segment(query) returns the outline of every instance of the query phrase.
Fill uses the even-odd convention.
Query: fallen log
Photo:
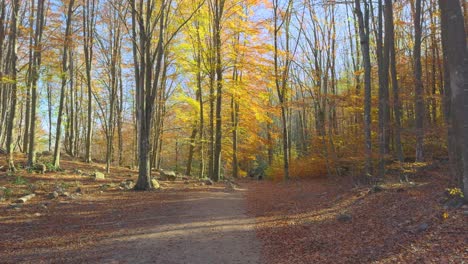
[[[29,200],[35,197],[35,194],[31,194],[24,196],[20,198],[17,201],[16,199],[16,203],[25,203]]]

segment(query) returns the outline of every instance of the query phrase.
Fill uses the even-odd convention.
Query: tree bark
[[[93,54],[95,19],[95,0],[86,0],[82,7],[83,7],[83,45],[85,65],[86,78],[87,94],[88,95],[87,100],[87,120],[86,135],[85,156],[85,160],[88,164],[92,162],[91,152],[91,148],[93,125],[93,111],[92,102],[93,98],[92,91],[91,75]]]
[[[221,48],[222,44],[221,39],[221,21],[224,11],[224,6],[225,0],[215,0],[214,10],[214,33],[213,31],[215,53],[216,91],[216,107],[215,114],[216,118],[215,131],[215,137],[214,152],[213,163],[214,161],[212,180],[217,181],[221,180],[221,168],[222,164],[221,160],[222,142],[222,104],[223,76],[222,59]]]
[[[8,167],[11,172],[16,170],[14,162],[14,131],[16,111],[17,97],[17,35],[17,26],[18,16],[20,1],[18,0],[14,0],[12,3],[13,12],[11,20],[11,30],[9,38],[9,46],[10,58],[9,56],[10,63],[8,69],[12,80],[11,89],[10,112],[8,120],[7,137],[6,136],[7,153]]]
[[[41,66],[42,52],[42,38],[43,28],[45,24],[44,17],[44,4],[45,0],[38,0],[37,10],[36,15],[36,24],[34,36],[34,47],[33,58],[32,63],[33,63],[31,72],[32,76],[31,91],[32,89],[31,108],[31,124],[30,128],[28,156],[28,166],[33,166],[36,161],[36,151],[35,147],[36,131],[36,116],[38,95],[37,94],[37,84],[39,77],[39,70]]]
[[[446,58],[446,63],[445,67],[447,67],[450,79],[451,105],[453,108],[453,112],[451,116],[453,129],[456,144],[462,147],[455,149],[457,156],[462,156],[462,168],[463,180],[461,186],[466,201],[468,201],[468,115],[466,114],[468,109],[468,51],[464,23],[461,6],[459,0],[439,0],[441,12],[442,35],[443,41],[444,55]],[[454,171],[458,170],[455,167]]]
[[[365,160],[365,172],[367,177],[371,177],[373,173],[372,158],[371,124],[371,67],[369,41],[369,5],[367,1],[368,0],[364,0],[364,14],[362,13],[360,0],[355,0],[355,10],[358,20],[360,40],[364,71],[364,88],[365,92],[364,101],[364,122],[365,144],[366,157]]]
[[[421,51],[422,32],[421,11],[421,0],[415,0],[414,27],[415,31],[414,48],[414,65],[415,95],[415,117],[416,139],[416,147],[415,162],[422,162],[424,159],[423,147],[424,135],[424,100],[424,92],[422,78]]]
[[[61,87],[60,100],[58,114],[56,130],[56,138],[54,152],[54,157],[53,162],[55,167],[60,167],[60,149],[62,133],[62,128],[63,110],[65,97],[65,93],[67,82],[68,77],[67,75],[69,70],[68,65],[69,47],[70,45],[72,32],[71,25],[74,7],[74,0],[70,0],[67,9],[67,14],[66,25],[63,50],[61,80]]]
[[[393,91],[393,102],[395,125],[394,129],[395,143],[395,149],[397,158],[399,162],[404,162],[404,156],[402,148],[401,137],[401,106],[399,96],[399,86],[396,66],[397,66],[395,45],[394,36],[395,36],[394,29],[393,6],[391,0],[385,0],[385,33],[388,38],[386,42],[388,41],[388,46],[390,54],[390,58],[389,62],[390,64],[391,80]]]

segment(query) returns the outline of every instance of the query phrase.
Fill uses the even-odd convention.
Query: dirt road
[[[47,212],[38,217],[31,217],[24,221],[3,225],[2,231],[6,231],[0,238],[4,251],[0,250],[0,262],[13,263],[158,263],[166,264],[185,263],[201,264],[218,263],[260,263],[261,247],[254,230],[255,219],[246,215],[246,203],[243,191],[228,191],[222,187],[218,189],[181,191],[170,193],[140,193],[128,192],[121,197],[114,194],[104,195],[99,199],[84,199],[78,202],[51,204]],[[30,217],[37,207],[21,209],[29,212]],[[0,224],[7,223],[6,218],[0,218]]]

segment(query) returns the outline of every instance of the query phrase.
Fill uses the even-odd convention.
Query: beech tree
[[[68,78],[69,70],[69,51],[71,42],[72,32],[72,20],[75,9],[74,0],[70,0],[69,2],[65,4],[66,8],[66,12],[65,31],[63,42],[62,60],[61,75],[60,74],[61,81],[61,85],[60,100],[58,112],[56,131],[55,145],[54,152],[54,158],[53,162],[55,167],[60,167],[60,160],[62,133],[63,110],[65,102],[65,95]]]
[[[450,86],[446,89],[450,89],[451,99],[451,107],[453,107],[453,115],[451,115],[455,139],[456,144],[462,147],[456,149],[457,153],[461,158],[463,165],[462,169],[463,179],[461,184],[465,199],[468,201],[468,116],[466,113],[468,105],[468,54],[466,36],[466,29],[464,23],[462,11],[459,0],[439,0],[441,12],[441,20],[442,40],[444,44],[444,55],[446,58],[446,66],[449,72]],[[458,171],[456,168],[451,171]],[[451,163],[456,165],[456,162]]]
[[[82,8],[83,24],[82,28],[83,30],[83,46],[85,66],[86,78],[87,93],[88,97],[87,98],[88,102],[87,109],[87,125],[85,155],[85,159],[88,164],[92,161],[91,152],[91,146],[93,126],[93,110],[92,103],[93,99],[92,90],[92,79],[91,75],[92,69],[94,38],[95,29],[96,9],[97,4],[98,4],[96,0],[84,0],[82,4]]]
[[[371,129],[371,68],[369,40],[370,29],[369,24],[369,4],[367,0],[363,0],[364,8],[364,13],[362,12],[360,0],[355,0],[355,10],[358,20],[359,29],[359,33],[363,63],[364,71],[365,74],[364,79],[364,88],[365,92],[364,101],[364,127],[365,139],[366,153],[365,170],[366,176],[372,176],[373,172],[372,159],[372,152]]]
[[[163,63],[165,48],[173,39],[180,30],[190,19],[196,11],[193,12],[172,31],[166,34],[167,26],[167,21],[174,18],[170,15],[171,5],[171,1],[161,0],[163,1],[142,0],[138,1],[134,0],[130,2],[131,6],[132,27],[131,31],[133,46],[134,65],[136,94],[137,124],[139,163],[139,176],[135,189],[140,190],[146,190],[154,188],[151,181],[150,150],[150,135],[153,122],[153,114],[163,71]]]
[[[39,77],[39,71],[41,66],[42,54],[42,41],[43,29],[45,25],[45,0],[38,0],[37,5],[37,9],[35,17],[35,28],[31,31],[34,32],[33,42],[32,40],[33,45],[29,48],[34,51],[32,53],[32,58],[30,61],[30,75],[29,79],[31,91],[31,119],[30,130],[29,135],[25,133],[25,135],[29,136],[28,161],[28,166],[33,166],[36,162],[36,140],[37,100],[38,102],[37,84]],[[32,5],[34,8],[34,0],[32,0]]]
[[[16,169],[14,162],[14,136],[17,99],[17,38],[18,20],[18,16],[20,5],[20,1],[14,0],[12,3],[12,10],[10,31],[8,47],[8,62],[6,67],[10,85],[10,92],[11,96],[9,109],[10,109],[9,117],[8,117],[6,141],[7,151],[8,166],[10,171],[15,171]]]
[[[415,118],[416,140],[416,151],[415,158],[417,162],[422,162],[424,159],[423,150],[424,130],[423,126],[424,118],[424,94],[422,77],[421,54],[422,28],[422,20],[421,22],[422,13],[421,11],[422,7],[421,0],[415,0],[414,13],[414,52],[413,50],[414,58],[414,67],[415,89]]]

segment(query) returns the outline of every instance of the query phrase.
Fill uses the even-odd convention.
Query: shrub
[[[290,178],[297,179],[303,179],[322,178],[327,177],[328,172],[327,169],[327,163],[325,159],[321,157],[304,157],[296,159],[290,162],[289,170]],[[284,180],[284,169],[282,161],[278,160],[279,161],[275,161],[274,165],[268,168],[265,173],[267,178],[273,181],[280,181]],[[331,162],[329,159],[329,165],[331,169],[332,167]]]
[[[61,171],[61,169],[60,168],[55,166],[54,164],[50,162],[48,162],[44,163],[44,164],[49,172],[54,172]]]
[[[13,182],[13,184],[18,185],[23,185],[28,183],[28,181],[24,178],[21,176],[16,176]]]

